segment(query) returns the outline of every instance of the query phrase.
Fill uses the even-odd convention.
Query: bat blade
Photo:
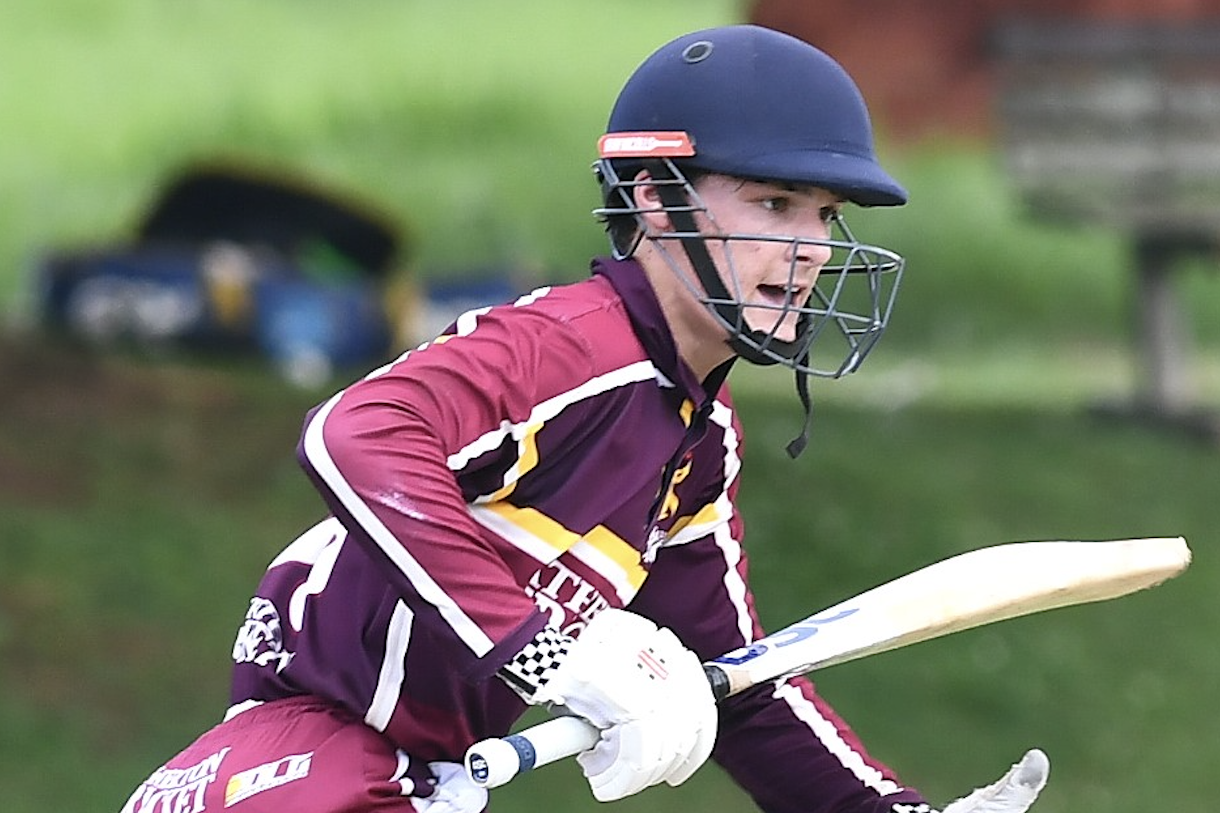
[[[1108,541],[1021,542],[978,549],[937,562],[869,590],[704,664],[718,701],[757,684],[819,669],[990,623],[1063,607],[1115,598],[1157,585],[1181,572],[1190,564],[1191,552],[1182,536]],[[580,752],[598,742],[599,730],[577,717],[558,717],[516,734],[475,743],[466,753],[466,768],[474,783],[490,788],[504,784],[519,773]]]
[[[930,565],[864,592],[709,663],[725,673],[729,695],[761,682],[826,667],[987,624],[1057,608],[1115,598],[1157,585],[1183,571],[1190,563],[1190,551],[1183,537],[1168,537],[1095,542],[1076,541],[1011,543],[970,551]]]

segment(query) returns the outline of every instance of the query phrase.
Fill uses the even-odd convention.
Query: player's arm
[[[517,583],[504,556],[471,517],[458,477],[476,472],[503,446],[514,442],[505,428],[525,419],[538,398],[543,352],[552,375],[580,375],[563,365],[580,365],[589,356],[578,347],[566,346],[562,332],[543,339],[521,325],[529,320],[517,315],[514,328],[493,314],[459,320],[459,333],[413,351],[335,395],[309,415],[298,448],[298,458],[333,512],[351,532],[351,537],[384,565],[386,576],[416,613],[416,623],[444,625],[466,645],[472,660],[459,666],[470,678],[484,677],[519,650],[544,624],[543,616]],[[489,478],[503,475],[491,468]]]
[[[889,769],[869,755],[853,732],[815,691],[810,680],[799,676],[778,684],[765,684],[730,698],[721,705],[720,731],[713,757],[767,813],[794,813],[890,811],[892,803],[924,804],[920,794],[901,785]],[[726,392],[721,394],[708,436],[697,450],[691,473],[675,493],[679,514],[668,546],[661,549],[639,594],[628,607],[673,630],[704,661],[760,638],[764,633],[755,614],[746,554],[742,546],[743,524],[736,505],[738,473],[742,454],[741,429]]]
[[[766,813],[806,813],[831,810],[841,813],[935,813],[918,792],[902,785],[891,770],[871,757],[851,729],[818,694],[807,677],[763,684],[727,699],[721,706],[720,733],[714,757]],[[705,661],[762,637],[749,582],[747,558],[742,546],[743,526],[735,503],[742,448],[740,428],[726,391],[712,416],[714,430],[696,455],[696,467],[674,496],[684,515],[676,519],[670,545],[661,549],[646,581],[630,608],[671,627]],[[1046,779],[1047,762],[1041,752],[1031,752],[1002,779],[946,807],[943,813],[1022,813],[1032,804]]]
[[[937,809],[926,802],[917,790],[902,785],[892,771],[871,757],[852,730],[817,693],[812,683],[802,676],[764,684],[722,701],[719,736],[713,757],[766,813],[807,813],[818,810],[839,813],[936,813]],[[664,623],[671,623],[704,660],[743,644],[742,638],[726,649],[722,641],[733,637],[727,622],[714,623],[717,613],[716,587],[694,590],[693,571],[716,572],[712,564],[724,550],[725,539],[712,546],[706,540],[663,550],[646,586],[631,607]],[[1003,778],[944,807],[942,813],[1023,813],[1033,805],[1047,779],[1050,763],[1041,751],[1028,752]],[[695,615],[689,624],[678,620],[687,610],[668,601],[672,595],[681,595]],[[754,638],[762,633],[750,613]],[[753,606],[748,590],[741,595],[747,607]],[[738,565],[744,576],[745,562]],[[724,583],[732,585],[732,575]]]
[[[926,802],[919,793],[902,785],[887,767],[871,757],[847,723],[818,695],[809,679],[797,677],[780,682],[760,685],[725,700],[720,707],[720,731],[713,757],[766,813],[840,813],[889,813],[895,803],[911,805],[913,811]],[[698,541],[662,549],[642,590],[629,607],[671,628],[705,661],[763,635],[753,611],[753,597],[748,585],[746,558],[728,526]]]

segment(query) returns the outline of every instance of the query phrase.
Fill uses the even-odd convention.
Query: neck
[[[679,356],[695,374],[700,381],[704,381],[712,371],[736,355],[726,341],[726,331],[695,297],[654,246],[645,241],[638,250],[635,258],[645,270],[674,339]]]

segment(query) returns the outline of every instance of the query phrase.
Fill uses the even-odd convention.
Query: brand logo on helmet
[[[657,132],[633,132],[613,133],[602,135],[598,142],[599,154],[602,158],[655,157],[689,157],[695,155],[694,143],[687,133],[680,131],[659,131]]]

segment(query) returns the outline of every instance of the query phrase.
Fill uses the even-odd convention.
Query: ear
[[[633,178],[632,196],[634,205],[640,212],[639,216],[650,231],[666,231],[672,228],[668,214],[663,211],[663,204],[656,186],[651,183],[651,176],[647,170],[642,170]]]

